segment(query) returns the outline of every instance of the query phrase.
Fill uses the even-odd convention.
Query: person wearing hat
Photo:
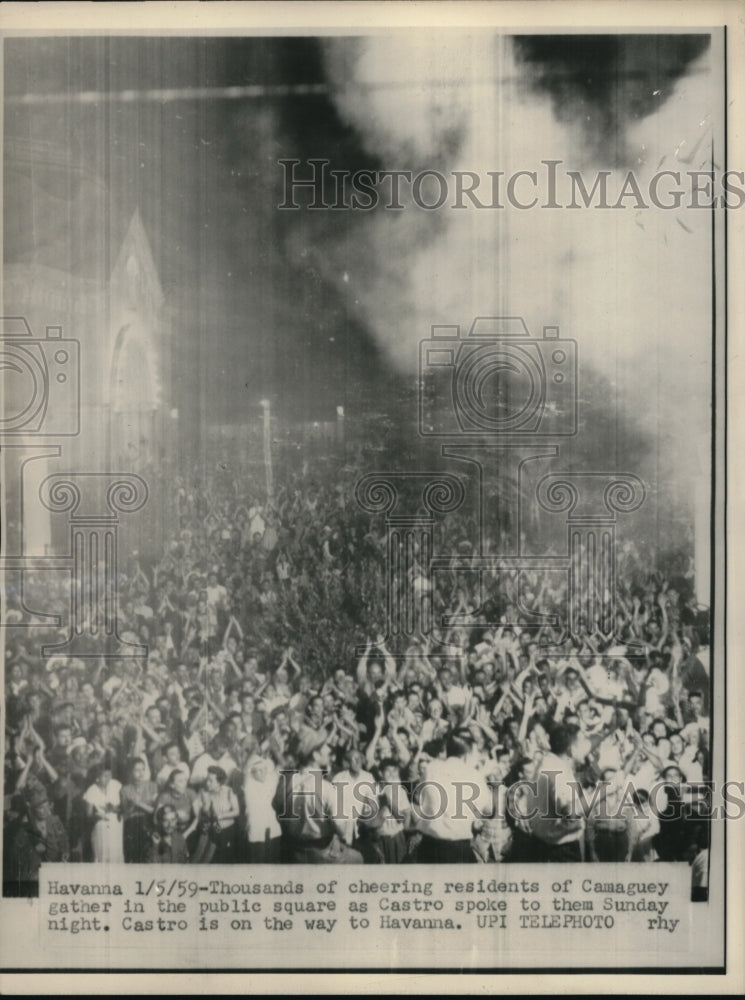
[[[273,805],[282,830],[283,852],[286,861],[293,863],[316,864],[363,864],[362,855],[344,843],[346,827],[339,808],[340,796],[323,775],[330,765],[330,752],[327,733],[304,725],[297,734],[293,749],[298,771],[291,773],[283,773],[273,800]]]
[[[27,787],[23,798],[22,813],[17,823],[6,827],[3,864],[3,895],[8,896],[36,897],[39,890],[39,870],[42,863],[67,861],[69,856],[69,843],[63,824],[51,809],[43,786],[39,782]]]
[[[45,789],[40,785],[30,787],[26,795],[26,803],[29,817],[32,823],[37,825],[37,831],[42,822],[44,826],[44,832],[45,852],[43,860],[50,862],[67,861],[70,853],[70,842],[64,825],[52,808]]]

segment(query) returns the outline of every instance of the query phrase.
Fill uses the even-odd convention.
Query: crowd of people
[[[416,549],[405,579],[394,579],[393,587],[412,588],[438,624],[448,613],[460,623],[393,640],[385,636],[389,577],[385,523],[356,505],[353,489],[361,471],[352,465],[325,476],[280,469],[272,501],[221,468],[206,482],[174,480],[174,532],[159,561],[121,553],[116,591],[119,639],[102,648],[93,637],[86,655],[40,657],[41,645],[60,641],[60,632],[43,625],[6,629],[6,725],[4,831],[4,891],[33,892],[42,861],[245,863],[273,862],[394,863],[421,861],[699,860],[706,844],[707,826],[697,818],[697,785],[710,777],[709,717],[711,692],[706,623],[695,604],[690,557],[672,561],[628,541],[618,551],[615,601],[600,598],[598,616],[578,636],[530,619],[551,614],[566,621],[567,579],[560,571],[471,571],[468,560],[479,550],[474,519],[464,509],[444,516],[435,528],[435,552],[453,556],[452,570],[431,575]],[[46,612],[67,616],[67,591],[50,573],[33,583]],[[33,624],[23,603],[8,593],[5,616],[11,625]],[[449,806],[469,788],[468,806],[456,815]],[[592,804],[578,810],[577,786]],[[503,541],[486,539],[493,552]]]

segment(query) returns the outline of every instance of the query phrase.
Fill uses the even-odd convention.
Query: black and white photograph
[[[515,4],[418,5],[346,5],[196,5],[110,4],[90,22],[40,6],[40,24],[1,14],[3,237],[0,379],[3,798],[0,973],[97,973],[95,992],[110,992],[104,973],[150,972],[153,992],[169,992],[179,973],[295,973],[295,990],[310,991],[314,973],[426,973],[459,977],[455,992],[508,973],[517,992],[536,992],[535,974],[623,974],[627,993],[682,972],[702,993],[728,987],[741,966],[741,822],[745,819],[737,610],[727,578],[737,556],[733,418],[740,401],[730,383],[739,351],[745,175],[734,66],[744,47],[739,5],[654,5],[634,22],[613,3],[527,11]]]

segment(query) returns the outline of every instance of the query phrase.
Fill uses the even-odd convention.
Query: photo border
[[[109,31],[131,34],[232,34],[244,31],[269,35],[281,24],[281,33],[313,34],[423,26],[442,27],[495,26],[507,33],[516,29],[553,33],[561,30],[608,31],[626,26],[641,32],[724,26],[726,111],[724,168],[744,162],[742,133],[729,127],[735,113],[742,110],[745,37],[742,28],[744,5],[736,1],[703,3],[652,2],[640,3],[514,3],[508,1],[482,4],[281,3],[247,4],[107,4],[97,8],[87,4],[6,4],[0,12],[0,30],[3,36],[67,33],[94,34]],[[96,991],[110,993],[126,987],[155,987],[154,992],[201,992],[217,983],[225,992],[250,991],[280,992],[304,979],[305,992],[387,992],[397,989],[461,992],[482,987],[505,989],[533,993],[535,985],[560,991],[568,974],[577,992],[614,992],[617,978],[626,992],[676,993],[675,977],[699,993],[736,992],[744,986],[742,949],[729,944],[743,940],[743,887],[728,889],[727,870],[737,872],[743,858],[743,830],[724,825],[725,968],[675,970],[605,969],[434,970],[426,975],[419,970],[360,969],[356,972],[264,969],[192,970],[177,969],[109,970],[104,974],[95,969],[49,970],[4,969],[0,975],[0,987],[5,992],[46,988],[51,992],[74,990],[74,972],[85,976],[77,985],[90,988],[93,974]],[[737,608],[744,548],[741,541],[744,474],[741,467],[730,470],[727,456],[736,454],[743,414],[743,370],[730,362],[742,355],[743,305],[743,215],[723,211],[724,260],[713,260],[715,340],[713,347],[712,468],[712,617],[723,655],[723,706],[722,775],[744,764],[742,746],[729,737],[743,731],[743,681],[728,670],[727,657],[735,658],[743,648],[743,622],[728,614],[728,604]],[[168,983],[147,981],[162,974],[171,977]],[[717,355],[718,329],[722,329],[721,352]],[[246,983],[242,973],[261,978]],[[717,239],[716,214],[712,212],[712,223]],[[534,976],[532,984],[518,977]],[[144,26],[132,31],[132,21]]]

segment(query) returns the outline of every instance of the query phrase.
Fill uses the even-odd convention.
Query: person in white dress
[[[91,844],[94,862],[105,863],[123,863],[123,834],[120,803],[121,783],[112,778],[111,770],[102,763],[95,768],[92,777],[94,782],[88,787],[83,797],[91,824]]]

